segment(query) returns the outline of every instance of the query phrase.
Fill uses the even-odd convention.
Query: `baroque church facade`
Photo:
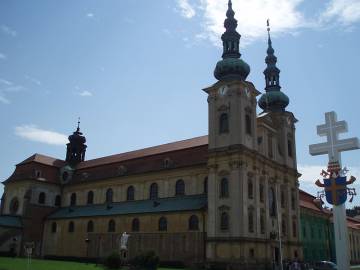
[[[3,182],[5,188],[1,203],[0,230],[0,252],[10,249],[17,254],[23,254],[23,244],[30,242],[35,244],[35,255],[53,258],[99,258],[119,249],[119,238],[124,231],[130,234],[127,254],[128,258],[148,250],[154,250],[162,262],[233,264],[248,267],[255,265],[260,269],[284,259],[303,258],[299,236],[300,215],[299,204],[299,188],[295,141],[295,129],[296,117],[286,109],[290,99],[281,91],[277,62],[269,33],[265,71],[265,93],[257,100],[261,93],[246,79],[250,71],[249,65],[242,59],[239,51],[240,35],[236,30],[237,24],[230,0],[224,23],[225,31],[221,37],[223,44],[222,60],[217,63],[214,73],[217,83],[203,89],[207,94],[209,130],[208,135],[125,153],[85,161],[86,140],[79,127],[69,138],[65,160],[35,154],[17,165],[13,174]],[[256,111],[257,105],[263,110],[259,115]]]

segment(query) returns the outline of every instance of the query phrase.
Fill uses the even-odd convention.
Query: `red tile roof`
[[[35,162],[50,166],[61,167],[65,165],[65,161],[48,156],[36,153],[18,164],[16,165],[22,165],[27,164],[31,162]]]

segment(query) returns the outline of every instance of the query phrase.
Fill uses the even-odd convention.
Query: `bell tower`
[[[70,164],[71,166],[75,166],[79,163],[85,160],[85,154],[87,146],[85,143],[86,143],[86,139],[82,132],[80,132],[80,120],[79,118],[76,131],[71,135],[68,137],[69,141],[67,144],[66,162]]]

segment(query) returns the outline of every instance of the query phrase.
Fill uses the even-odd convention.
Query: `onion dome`
[[[76,131],[73,134],[68,137],[69,142],[67,145],[66,161],[71,165],[75,165],[79,163],[80,162],[85,160],[85,153],[87,146],[85,145],[86,141],[86,139],[82,132],[80,132],[80,121],[79,119],[78,124]]]
[[[223,42],[223,52],[222,57],[223,59],[218,62],[214,71],[214,75],[216,79],[221,80],[237,79],[241,80],[245,80],[250,72],[250,66],[244,61],[240,57],[239,47],[240,39],[241,35],[236,31],[237,25],[237,21],[234,17],[235,13],[232,9],[232,4],[231,0],[229,0],[228,5],[228,9],[226,13],[226,18],[224,22],[224,26],[226,30],[222,35],[221,38]]]
[[[273,111],[271,112],[280,111],[285,111],[285,109],[289,103],[289,99],[287,95],[280,91],[281,87],[280,85],[279,78],[280,70],[276,67],[277,58],[274,54],[274,48],[273,50],[270,34],[269,20],[267,20],[268,42],[267,57],[266,55],[265,62],[268,65],[264,71],[266,85],[265,89],[266,93],[263,94],[259,100],[259,106],[265,111]]]

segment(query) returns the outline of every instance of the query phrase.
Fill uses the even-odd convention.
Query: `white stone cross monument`
[[[309,151],[311,155],[319,155],[328,154],[329,158],[329,162],[338,162],[341,168],[341,152],[346,151],[359,149],[359,141],[356,137],[348,139],[339,139],[338,137],[339,133],[343,133],[347,132],[347,123],[344,121],[337,121],[336,113],[334,111],[325,113],[325,124],[317,126],[317,134],[320,136],[327,136],[327,142],[318,144],[309,145]],[[345,203],[340,205],[333,205],[333,216],[335,239],[336,256],[338,268],[340,270],[350,270],[350,263],[347,226]]]

